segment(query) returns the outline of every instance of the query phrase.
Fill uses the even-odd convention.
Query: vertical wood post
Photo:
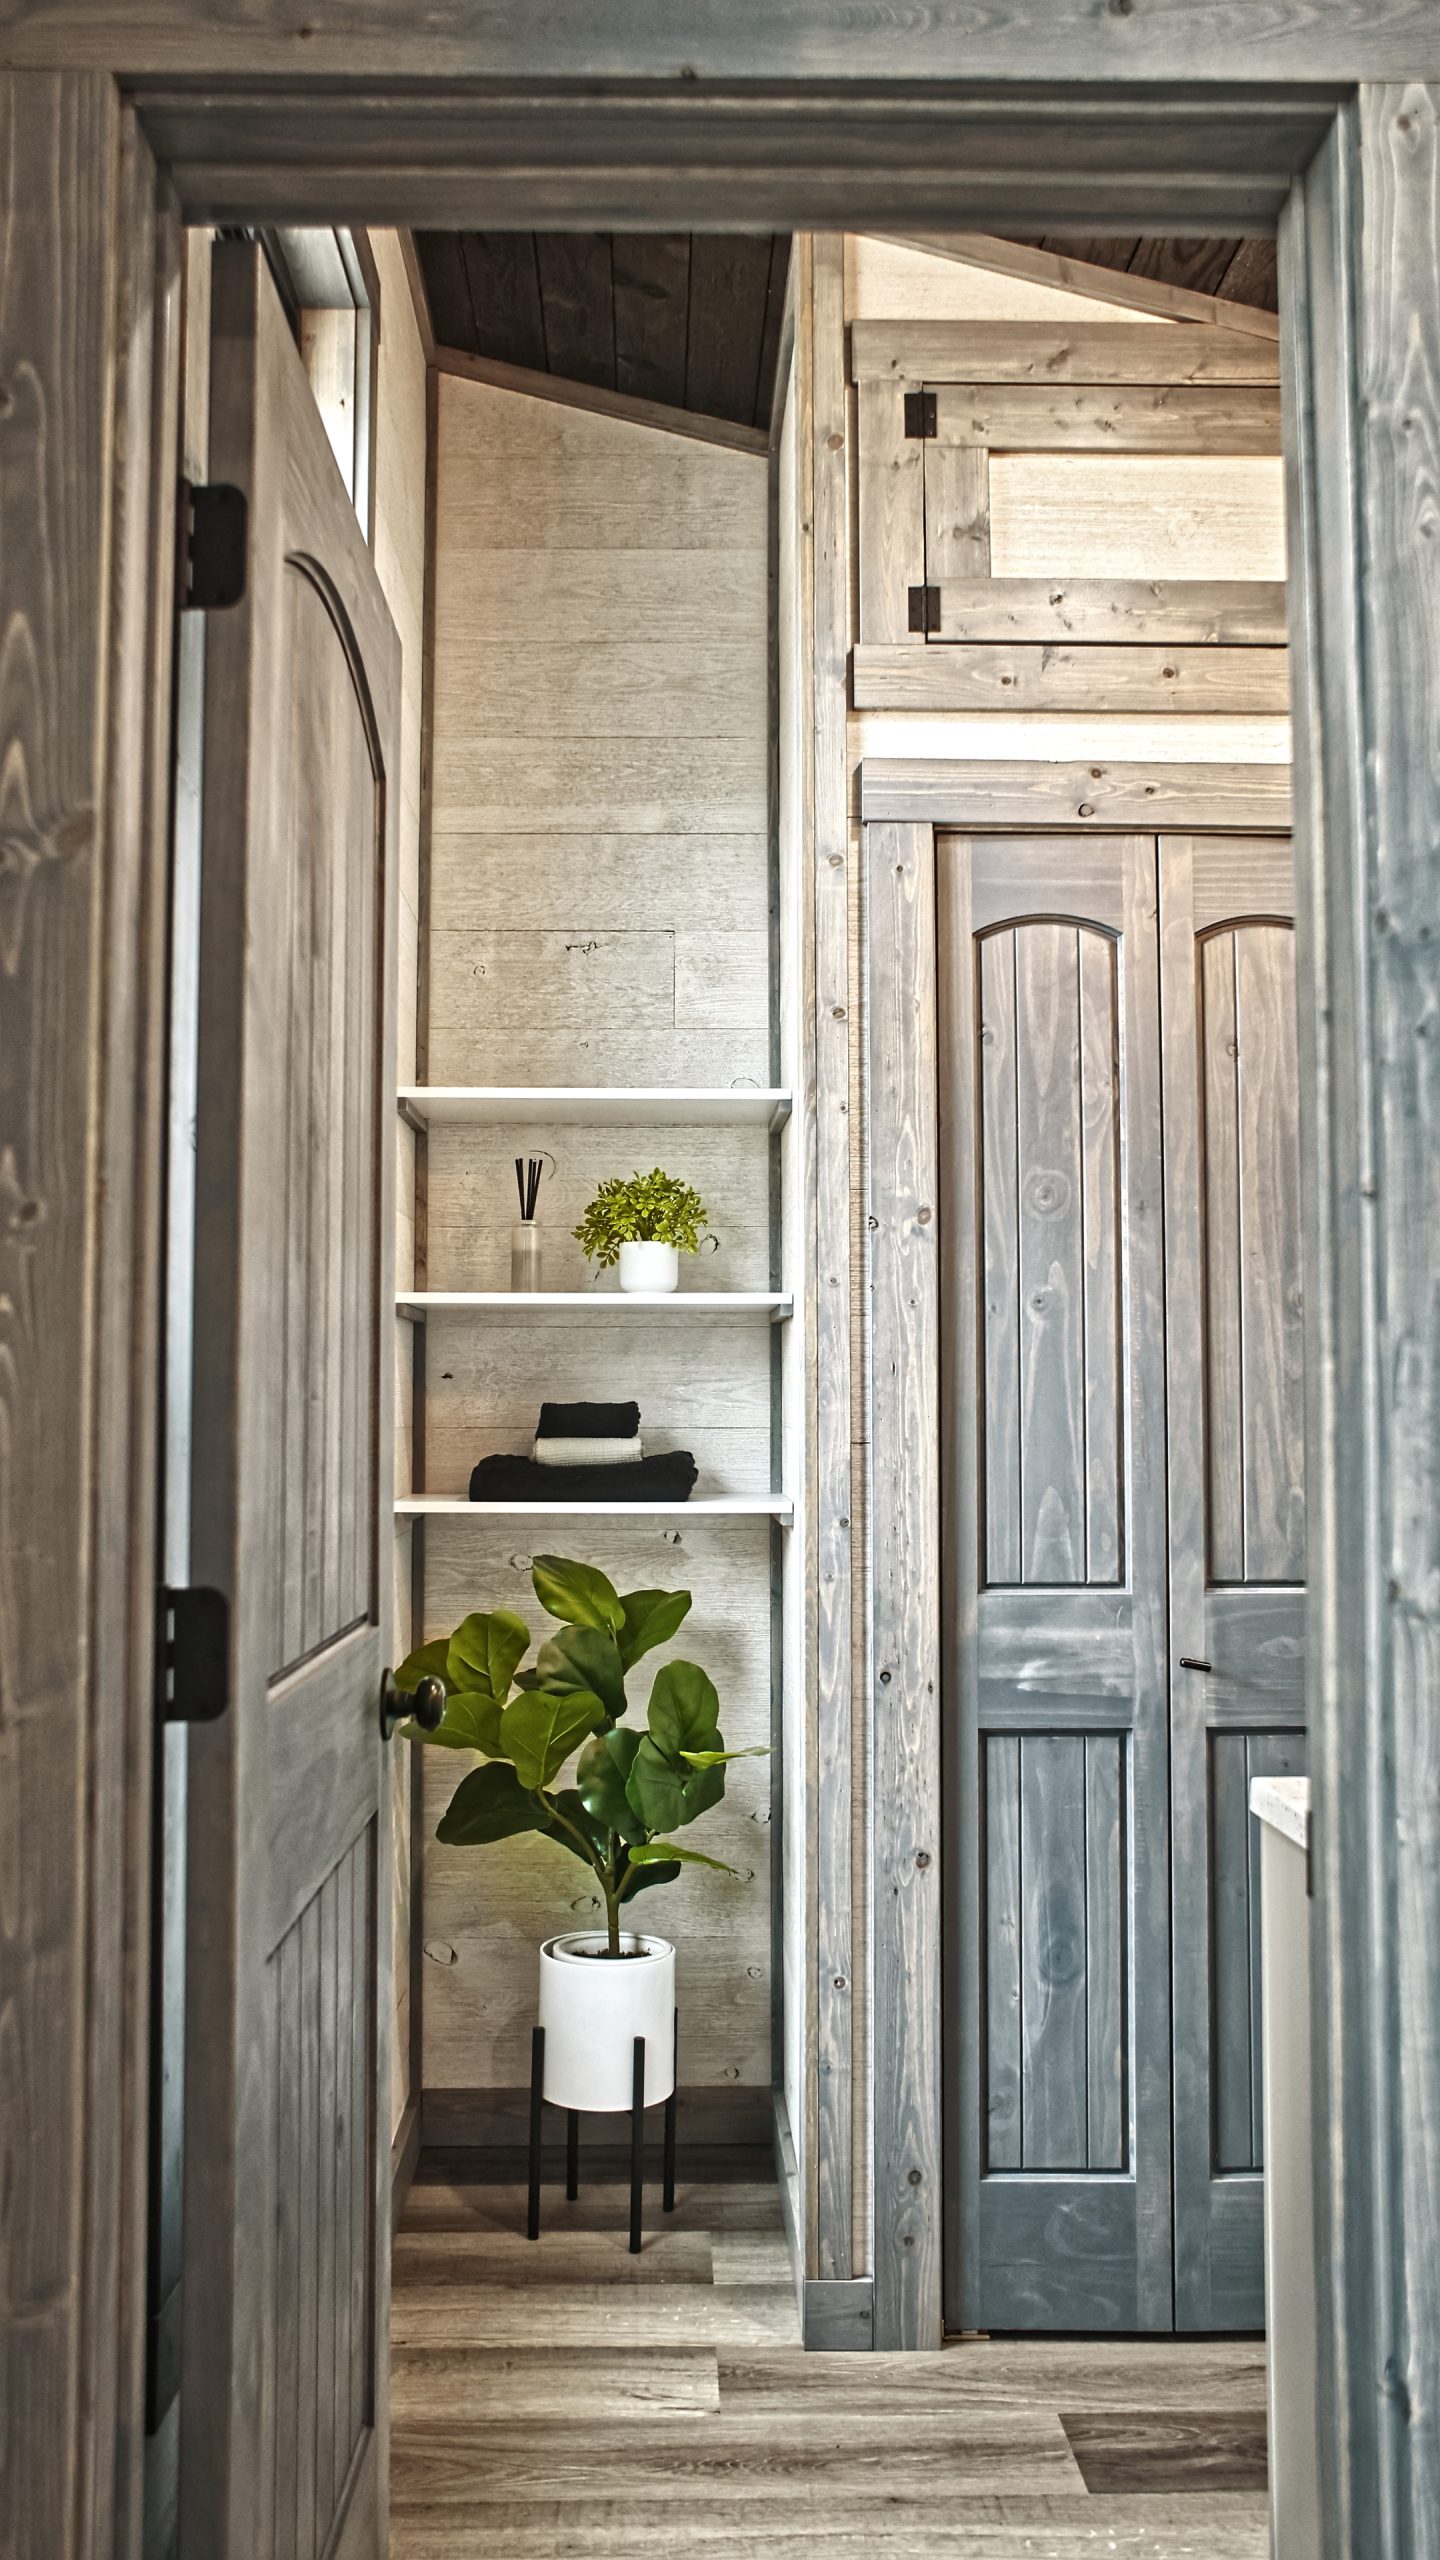
[[[177,361],[178,227],[141,134],[107,75],[0,73],[0,1199],[0,1873],[0,2239],[5,2513],[25,2548],[53,2560],[98,2560],[139,2547],[142,2426],[148,1822],[156,1563],[163,990]]]
[[[1296,752],[1307,1234],[1308,1695],[1314,1779],[1314,2057],[1322,2482],[1326,2559],[1431,2560],[1440,2550],[1440,1392],[1440,261],[1440,85],[1362,87],[1293,196],[1283,231]]]

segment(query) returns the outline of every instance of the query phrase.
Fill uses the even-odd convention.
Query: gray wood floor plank
[[[401,2225],[402,2231],[481,2229],[524,2233],[526,2222],[525,2189],[503,2184],[418,2180],[411,2188]],[[761,2232],[783,2230],[783,2214],[775,2185],[729,2180],[722,2184],[678,2185],[674,2220],[677,2230]],[[589,2187],[571,2204],[551,2185],[544,2190],[542,2240],[565,2233],[625,2229],[628,2224],[628,2191],[616,2185]]]
[[[770,2285],[721,2287],[681,2282],[626,2286],[606,2282],[547,2287],[542,2314],[515,2284],[454,2285],[411,2281],[394,2293],[391,2338],[397,2347],[428,2347],[441,2335],[452,2346],[524,2345],[534,2341],[541,2316],[546,2339],[558,2346],[589,2347],[600,2357],[612,2346],[800,2346],[794,2291]]]
[[[628,2551],[674,2552],[689,2560],[733,2560],[737,2552],[763,2553],[766,2560],[817,2560],[822,2553],[846,2560],[1004,2560],[1096,2560],[1099,2554],[1145,2555],[1145,2560],[1267,2560],[1268,2504],[1260,2496],[1086,2498],[1038,2495],[961,2498],[942,2521],[929,2512],[909,2513],[901,2503],[885,2522],[869,2514],[838,2518],[829,2499],[802,2518],[768,2519],[739,2507],[691,2518],[628,2516],[619,2501],[613,2525],[599,2524],[593,2512],[567,2516],[552,2503],[539,2503],[499,2524],[487,2513],[474,2521],[398,2519],[392,2531],[391,2560],[569,2560],[582,2554],[615,2560]]]
[[[391,2419],[397,2433],[411,2419],[466,2418],[482,2406],[494,2421],[552,2422],[562,2435],[567,2423],[642,2421],[667,2413],[693,2419],[719,2410],[716,2356],[707,2347],[650,2348],[627,2346],[568,2348],[546,2342],[529,2346],[395,2348],[391,2359]]]
[[[727,2408],[763,2404],[777,2396],[864,2409],[896,2399],[909,2411],[988,2401],[1080,2409],[1261,2408],[1264,2404],[1264,2349],[1257,2343],[1197,2345],[1040,2341],[958,2344],[932,2355],[808,2355],[803,2358],[721,2356],[721,2384]]]
[[[708,2231],[667,2229],[646,2239],[641,2255],[630,2255],[627,2230],[546,2231],[533,2243],[520,2231],[479,2229],[403,2230],[394,2243],[393,2280],[398,2295],[413,2288],[505,2288],[546,2291],[592,2285],[665,2286],[676,2284],[710,2286],[716,2274],[713,2243]],[[757,2262],[751,2281],[777,2283],[783,2271],[773,2262]]]

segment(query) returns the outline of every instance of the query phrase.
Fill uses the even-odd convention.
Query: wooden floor
[[[686,2560],[1023,2560],[1101,2560],[1101,2554],[1146,2554],[1153,2560],[1265,2560],[1263,2352],[1253,2344],[965,2343],[927,2357],[803,2354],[775,2189],[742,2183],[681,2187],[676,2216],[629,2257],[622,2190],[598,2186],[572,2206],[548,2188],[542,2241],[525,2240],[523,2193],[421,2173],[395,2243],[391,2560],[611,2560],[676,2553]]]

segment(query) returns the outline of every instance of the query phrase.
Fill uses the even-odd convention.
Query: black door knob
[[[435,1731],[443,1720],[446,1704],[446,1693],[442,1680],[433,1676],[422,1677],[412,1692],[399,1689],[392,1669],[382,1674],[379,1714],[382,1738],[387,1741],[392,1738],[398,1726],[412,1720],[428,1732]]]

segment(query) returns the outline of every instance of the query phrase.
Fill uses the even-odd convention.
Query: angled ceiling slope
[[[436,341],[447,348],[643,398],[700,415],[763,429],[769,425],[790,244],[788,235],[421,232],[416,237]]]

